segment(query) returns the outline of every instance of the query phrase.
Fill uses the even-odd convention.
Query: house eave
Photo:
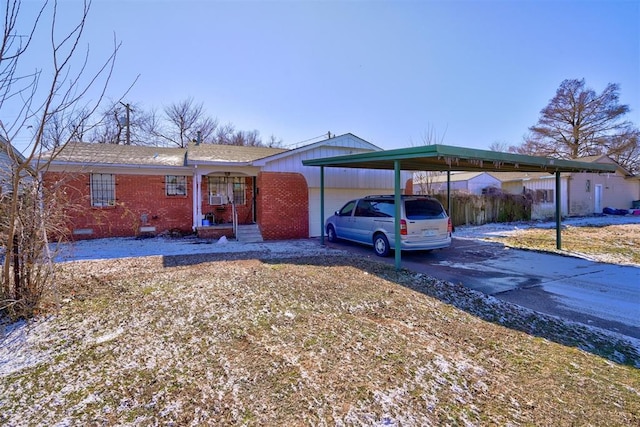
[[[49,164],[49,169],[54,170],[61,168],[72,167],[81,169],[96,168],[130,169],[153,169],[151,170],[160,169],[166,169],[189,170],[193,169],[193,167],[182,165],[155,165],[116,163],[105,163],[95,162],[87,163],[54,161]]]

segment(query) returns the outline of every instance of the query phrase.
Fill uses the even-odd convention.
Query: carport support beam
[[[447,169],[447,211],[450,218],[452,217],[451,200],[451,171]]]
[[[401,177],[400,168],[400,160],[394,160],[394,170],[395,174],[394,183],[394,194],[395,216],[394,232],[395,238],[395,266],[396,270],[400,270],[401,266],[401,235],[400,233],[401,229],[400,225],[401,211],[401,190],[400,181]]]
[[[325,245],[324,238],[324,232],[325,234],[324,225],[325,220],[324,215],[324,166],[321,166],[320,169],[320,222],[321,234],[320,232],[321,240],[321,245]]]
[[[555,214],[556,220],[556,246],[558,250],[561,250],[562,245],[561,240],[561,193],[561,175],[560,171],[556,171],[555,176],[555,206],[556,210]]]

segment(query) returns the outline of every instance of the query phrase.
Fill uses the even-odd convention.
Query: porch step
[[[236,232],[236,240],[239,242],[262,242],[264,241],[259,228],[257,224],[251,224],[249,225],[238,225]]]

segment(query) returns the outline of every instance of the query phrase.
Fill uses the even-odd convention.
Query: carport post
[[[451,180],[450,182],[451,175],[451,171],[447,169],[447,211],[450,219],[452,215],[451,204]]]
[[[324,166],[321,166],[320,169],[320,224],[321,232],[320,237],[321,235],[321,245],[324,245],[324,220],[325,222],[324,213]]]
[[[555,197],[556,213],[555,211],[556,221],[556,246],[558,250],[561,250],[561,196],[561,173],[557,170],[555,174],[555,193],[556,191]]]
[[[398,271],[401,267],[401,241],[400,226],[401,204],[401,191],[400,180],[401,176],[400,171],[400,160],[394,160],[395,183],[394,188],[395,221],[394,227],[395,239],[395,267]]]

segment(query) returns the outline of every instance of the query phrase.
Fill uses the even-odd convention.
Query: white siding
[[[552,190],[551,201],[547,202],[539,201],[532,206],[532,219],[547,219],[555,216],[555,200],[556,196],[555,189],[555,176],[551,174],[549,178],[531,179],[529,180],[505,182],[502,186],[503,191],[513,194],[523,194],[524,189],[534,192],[538,190]],[[565,216],[568,215],[567,180],[567,176],[561,176],[561,215]]]
[[[484,173],[470,180],[469,180],[467,189],[471,194],[475,194],[479,195],[482,194],[482,190],[491,187],[497,188],[501,188],[501,182],[494,177],[486,173]]]
[[[4,194],[10,191],[11,171],[11,161],[9,157],[5,151],[0,146],[0,194]]]
[[[501,188],[501,181],[485,172],[480,173],[452,173],[451,178],[450,187],[451,191],[462,191],[478,195],[482,194],[482,190],[489,187]],[[434,193],[446,193],[447,189],[447,185],[446,174],[440,174],[433,178],[430,187]],[[423,173],[417,173],[414,179],[414,192],[418,192],[423,186],[425,190],[430,186],[425,184],[421,186],[420,179],[429,179],[429,176],[425,177]]]
[[[364,153],[379,151],[376,147],[350,134],[346,134],[310,145],[308,149],[304,147],[274,156],[273,159],[265,159],[262,170],[272,172],[297,172],[304,176],[310,188],[320,188],[320,167],[303,165],[301,161],[305,160]],[[325,168],[325,187],[350,189],[351,188],[389,188],[393,192],[394,184],[394,170],[373,170],[350,168]],[[404,171],[401,175],[402,188],[406,182],[413,175]]]
[[[372,152],[380,149],[352,135],[347,134],[274,156],[263,160],[262,171],[277,172],[300,173],[305,177],[309,191],[309,223],[310,237],[318,237],[321,231],[320,220],[320,167],[303,165],[301,161],[305,160]],[[325,202],[325,219],[349,200],[371,194],[393,194],[395,183],[393,170],[373,170],[353,168],[333,168],[325,167],[324,172]],[[403,191],[408,180],[412,178],[412,173],[402,171],[400,186]]]

